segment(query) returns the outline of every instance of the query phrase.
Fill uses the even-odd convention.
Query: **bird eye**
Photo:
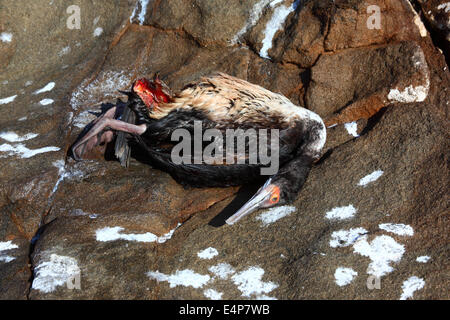
[[[271,199],[271,203],[273,204],[278,202],[279,198],[278,196],[273,196]]]

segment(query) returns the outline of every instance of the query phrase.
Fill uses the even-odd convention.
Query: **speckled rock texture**
[[[449,299],[449,242],[448,174],[450,77],[445,59],[448,13],[446,1],[372,0],[274,0],[228,1],[226,6],[217,0],[78,1],[75,9],[62,0],[21,2],[2,0],[0,10],[0,299]],[[99,114],[101,104],[125,98],[116,90],[127,90],[136,78],[158,73],[175,91],[183,87],[187,82],[216,71],[228,73],[285,95],[294,103],[317,112],[327,122],[327,141],[321,157],[293,205],[255,212],[233,226],[215,223],[238,208],[257,186],[238,188],[183,188],[168,175],[135,158],[126,170],[116,160],[100,155],[94,159],[78,163],[66,155],[69,148],[85,126]],[[75,27],[78,11],[80,19],[79,29]]]

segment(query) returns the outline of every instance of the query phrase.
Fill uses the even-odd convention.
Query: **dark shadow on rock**
[[[207,224],[214,227],[220,227],[225,224],[225,220],[235,213],[258,191],[260,187],[264,184],[265,180],[261,179],[252,184],[244,185],[240,188],[234,199],[217,215]]]
[[[372,130],[381,119],[387,110],[387,107],[383,107],[383,108],[378,111],[378,112],[368,119],[367,125],[365,127],[360,134],[360,136],[362,136],[366,134]]]

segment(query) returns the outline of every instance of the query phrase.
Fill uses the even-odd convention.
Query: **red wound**
[[[140,97],[147,107],[152,109],[157,107],[159,103],[165,103],[169,102],[170,98],[168,95],[163,92],[161,81],[157,78],[154,80],[148,80],[143,78],[136,81],[135,85],[133,87],[133,91]]]

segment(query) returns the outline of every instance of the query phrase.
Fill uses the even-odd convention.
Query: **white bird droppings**
[[[348,133],[354,137],[359,137],[359,134],[357,132],[357,123],[355,122],[351,122],[349,123],[345,123],[344,125]]]
[[[204,296],[210,299],[211,300],[221,300],[222,298],[223,293],[217,291],[213,289],[208,289],[204,291]]]
[[[271,0],[262,0],[256,3],[255,3],[250,12],[250,16],[248,20],[244,26],[241,29],[234,37],[231,41],[231,44],[236,44],[239,40],[239,38],[243,35],[252,27],[257,23],[261,16],[264,8],[265,8],[270,1]]]
[[[202,259],[211,259],[216,256],[218,255],[218,251],[215,248],[209,247],[197,253],[197,256]]]
[[[6,251],[18,248],[19,247],[11,242],[13,241],[8,241],[4,242],[0,242],[0,262],[3,262],[8,263],[16,259],[14,257],[4,254],[4,251]]]
[[[154,234],[149,232],[141,234],[124,234],[120,232],[124,230],[124,228],[118,226],[114,227],[107,227],[100,229],[96,230],[96,240],[99,241],[104,242],[120,240],[132,241],[141,242],[154,242],[163,243],[171,238],[175,230],[180,224],[176,228],[170,231],[166,234],[159,237]]]
[[[357,276],[357,272],[350,268],[338,267],[340,268],[337,268],[334,275],[336,284],[339,286],[343,286],[347,285],[352,282],[355,277]]]
[[[103,28],[99,27],[98,27],[94,30],[93,34],[95,38],[96,37],[100,36],[103,32]]]
[[[428,94],[429,88],[429,84],[425,86],[418,86],[414,87],[411,85],[407,87],[402,91],[400,91],[397,89],[391,89],[387,97],[391,102],[400,102],[404,103],[421,102],[425,100]]]
[[[386,223],[384,224],[380,224],[379,227],[380,229],[399,235],[413,236],[414,232],[412,227],[408,225],[402,224],[398,224]]]
[[[43,153],[57,151],[61,150],[60,149],[59,147],[45,147],[37,149],[28,149],[25,145],[21,144],[20,144],[13,146],[9,144],[3,144],[1,145],[0,146],[0,152],[6,153],[6,156],[9,156],[18,155],[22,158],[30,158],[38,154]],[[6,157],[4,156],[0,155],[0,158]]]
[[[367,273],[379,277],[380,277],[395,270],[390,265],[391,262],[399,262],[405,251],[404,246],[398,243],[392,238],[390,236],[382,235],[373,239],[370,244],[367,240],[367,236],[364,236],[353,244],[354,252],[356,252],[363,256],[369,257],[372,261],[368,266]]]
[[[364,187],[368,184],[377,180],[382,176],[384,172],[381,170],[376,170],[370,174],[360,179],[359,183],[358,181],[358,186],[364,186]]]
[[[49,82],[47,85],[40,89],[35,91],[34,94],[38,94],[51,91],[55,86],[55,82]]]
[[[32,288],[43,292],[47,293],[51,292],[55,290],[57,286],[61,286],[66,284],[68,280],[76,275],[80,275],[80,269],[75,259],[67,256],[62,256],[55,254],[51,254],[49,261],[42,262],[36,266],[34,270],[35,274],[35,277],[32,284]]]
[[[264,38],[262,42],[262,47],[259,53],[262,58],[270,59],[269,54],[268,56],[268,51],[272,46],[273,39],[277,31],[281,29],[286,19],[289,15],[291,13],[296,9],[299,3],[299,0],[296,0],[291,6],[287,7],[285,5],[281,5],[275,8],[273,14],[271,18],[268,22],[264,31]]]
[[[0,39],[3,43],[4,42],[10,43],[12,41],[12,37],[13,37],[12,33],[7,32],[3,32],[1,33],[0,34]]]
[[[336,231],[332,233],[331,238],[332,238],[329,243],[331,247],[335,248],[338,247],[346,247],[351,245],[362,235],[366,234],[368,230],[358,227],[360,228],[352,228],[348,230],[342,230]]]
[[[144,25],[143,24],[145,21],[145,19],[147,8],[149,1],[150,0],[138,0],[138,2],[136,2],[140,4],[140,11],[138,15],[138,20],[140,25]],[[131,20],[133,20],[137,13],[138,7],[137,3],[130,18],[130,22],[134,22]]]
[[[167,281],[171,289],[177,286],[190,286],[194,288],[199,288],[203,287],[206,283],[210,281],[210,275],[202,275],[195,272],[189,269],[179,271],[178,269],[175,274],[169,275],[164,274],[158,271],[154,272],[151,271],[147,273],[147,276],[159,282],[163,281]]]
[[[44,99],[39,102],[39,103],[44,106],[47,105],[54,103],[54,100],[52,99]]]
[[[326,216],[327,219],[345,220],[353,217],[357,211],[351,204],[347,206],[333,208],[332,210],[327,212],[325,216]]]
[[[121,234],[120,232],[125,229],[121,227],[106,227],[96,231],[96,241],[106,242],[110,241],[123,240],[141,242],[155,242],[158,237],[154,234],[149,232],[141,234]]]
[[[403,282],[402,289],[403,291],[401,295],[400,300],[405,300],[413,297],[414,292],[423,288],[425,284],[425,281],[421,278],[415,277],[417,276],[413,276]]]
[[[21,142],[32,139],[38,136],[38,134],[32,133],[25,134],[24,136],[20,136],[14,132],[8,131],[10,132],[1,132],[0,134],[0,138],[10,142]]]
[[[422,263],[427,263],[430,259],[430,257],[428,256],[421,256],[417,257],[416,261]]]
[[[282,218],[291,214],[291,213],[296,211],[296,208],[293,206],[282,206],[278,207],[275,207],[268,210],[256,217],[256,219],[262,221],[263,226],[266,226]]]
[[[262,278],[264,274],[264,270],[259,267],[250,267],[248,269],[234,275],[232,279],[234,283],[242,293],[242,296],[249,297],[253,295],[260,296],[265,293],[268,293],[277,288],[279,286],[275,283],[271,282],[263,282]]]
[[[117,89],[126,89],[131,78],[122,72],[106,71],[108,72],[101,73],[97,79],[89,83],[88,79],[84,80],[72,94],[70,102],[73,109],[77,110],[80,106],[96,104],[107,98],[117,97]]]
[[[226,263],[220,263],[214,266],[211,266],[208,270],[212,273],[219,278],[223,280],[227,279],[230,275],[234,274],[235,272],[234,268],[230,265]]]
[[[13,95],[15,96],[12,96],[5,98],[0,99],[0,105],[3,104],[7,104],[14,101],[17,96],[18,95]]]
[[[19,247],[11,242],[13,241],[7,241],[5,242],[0,242],[0,252],[3,251],[14,249],[18,248]]]

